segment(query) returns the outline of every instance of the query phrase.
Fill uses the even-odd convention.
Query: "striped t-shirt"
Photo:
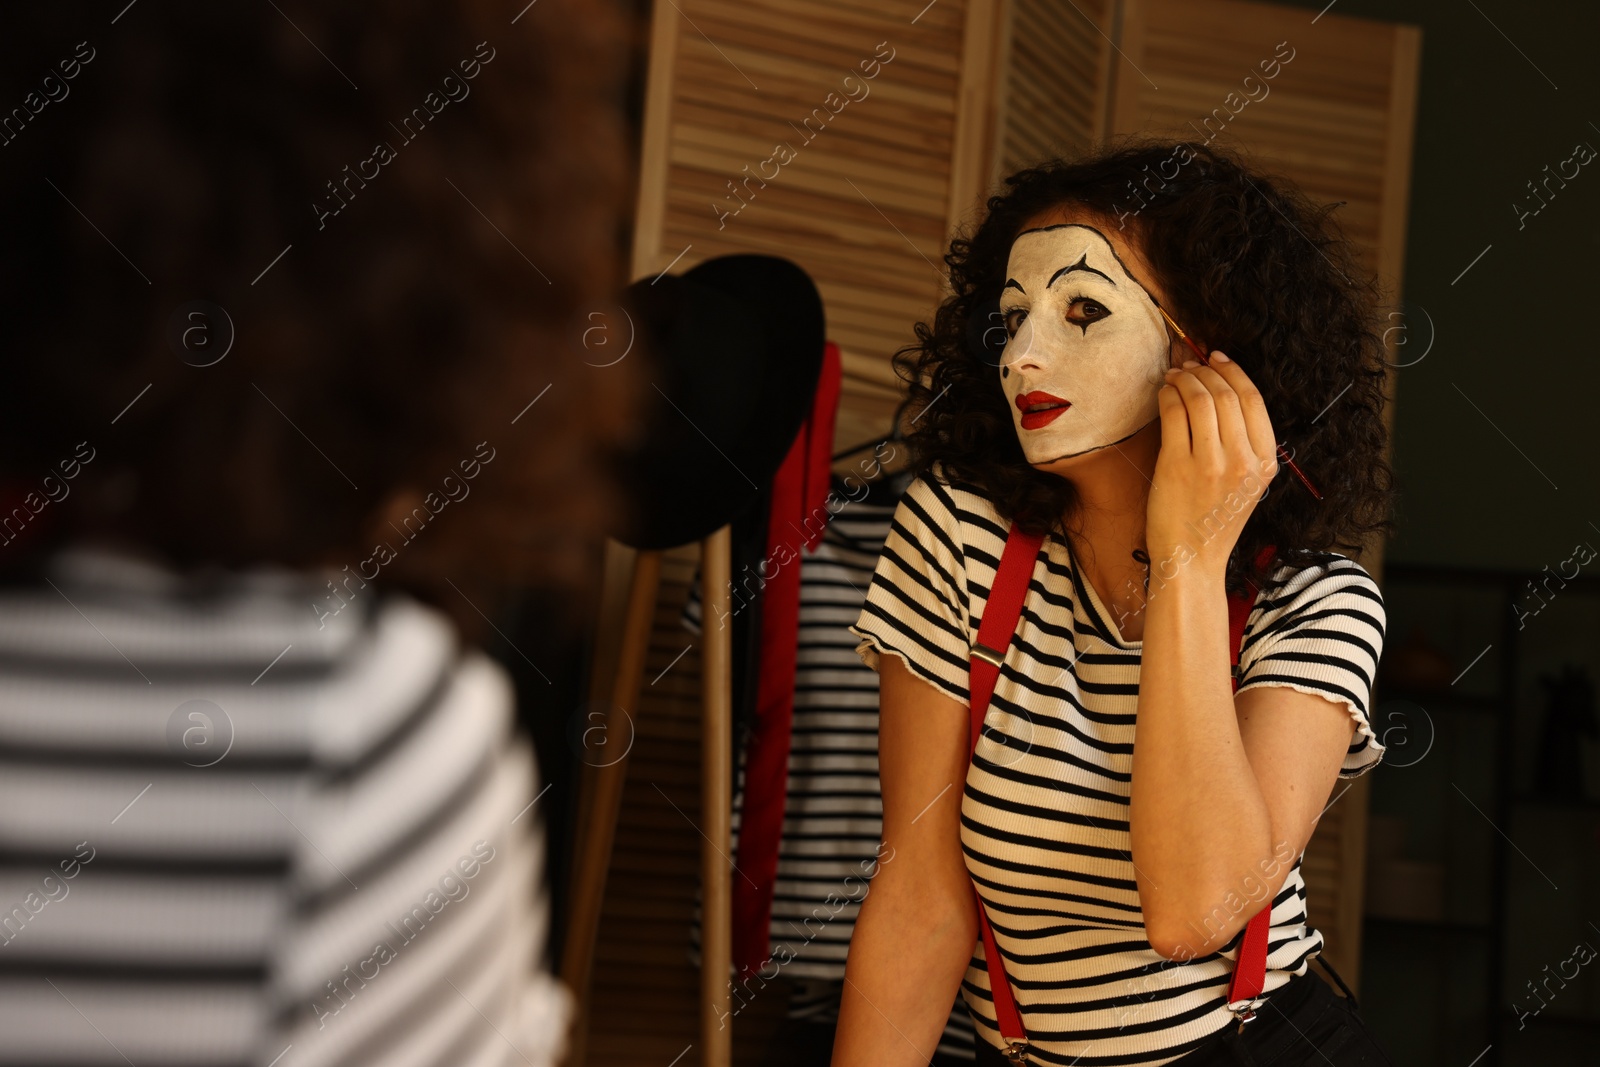
[[[1130,850],[1128,812],[1142,642],[1122,640],[1099,596],[1076,569],[1069,544],[1051,534],[1041,545],[1017,626],[997,681],[964,789],[961,839],[967,865],[988,912],[1023,1019],[1034,1063],[1087,1066],[1167,1063],[1231,1022],[1225,997],[1243,931],[1220,950],[1182,964],[1162,958],[1146,940]],[[936,476],[916,478],[899,505],[858,621],[858,655],[876,669],[882,650],[900,655],[912,673],[967,705],[970,656],[1010,525],[976,489]],[[1322,565],[1278,568],[1250,611],[1241,649],[1239,689],[1275,684],[1327,697],[1347,707],[1358,727],[1339,774],[1352,778],[1376,764],[1383,752],[1368,723],[1368,700],[1386,625],[1381,593],[1361,565],[1341,555]],[[1324,938],[1306,923],[1306,892],[1299,858],[1272,904],[1266,992],[1302,973]],[[976,947],[962,987],[981,1040],[1001,1045],[981,942]]]

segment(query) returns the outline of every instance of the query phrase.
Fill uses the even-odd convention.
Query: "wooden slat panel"
[[[1017,0],[1011,5],[1001,113],[1002,139],[993,174],[993,181],[1051,156],[1071,157],[1085,152],[1102,139],[1105,127],[1107,67],[1111,44],[1103,32],[1111,28],[1111,0]]]

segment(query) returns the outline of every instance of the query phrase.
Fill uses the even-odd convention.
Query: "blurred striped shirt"
[[[367,588],[322,626],[312,605],[330,603],[327,584],[297,572],[269,569],[184,579],[130,557],[78,550],[53,557],[41,583],[0,589],[0,1046],[0,1064],[267,1064],[287,1052],[280,1067],[549,1064],[568,1011],[567,995],[543,971],[542,829],[536,813],[523,818],[536,794],[532,749],[514,734],[514,692],[504,671],[480,653],[459,647],[450,622],[414,600]]]

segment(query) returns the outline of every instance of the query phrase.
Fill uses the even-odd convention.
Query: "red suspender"
[[[975,750],[1004,655],[1017,624],[1021,608],[1043,537],[1024,533],[1012,525],[979,628],[978,639],[970,658],[969,704],[971,712],[970,749]],[[1021,1050],[1026,1048],[1026,1035],[981,898],[977,898],[977,910],[998,1025],[1009,1046],[1006,1053],[1022,1064]]]
[[[1043,537],[1026,534],[1012,525],[979,628],[978,639],[971,652],[969,689],[971,751],[975,750],[1004,656],[1014,633]],[[1026,1064],[1027,1037],[987,914],[979,897],[977,911],[999,1031],[1008,1043],[1006,1055],[1019,1064]],[[1264,987],[1267,942],[1271,911],[1270,902],[1246,926],[1228,996],[1228,1004],[1257,997]],[[1238,686],[1238,663],[1243,633],[1254,597],[1230,595],[1228,601],[1234,689]],[[1262,559],[1270,559],[1271,548],[1262,552]]]

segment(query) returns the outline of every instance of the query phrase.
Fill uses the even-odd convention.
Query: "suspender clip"
[[[1011,1041],[1002,1051],[1002,1055],[1016,1067],[1028,1067],[1027,1052],[1028,1043],[1024,1040]]]
[[[1001,653],[980,643],[974,643],[971,650],[970,655],[984,660],[998,669],[1002,666],[1002,658]]]

